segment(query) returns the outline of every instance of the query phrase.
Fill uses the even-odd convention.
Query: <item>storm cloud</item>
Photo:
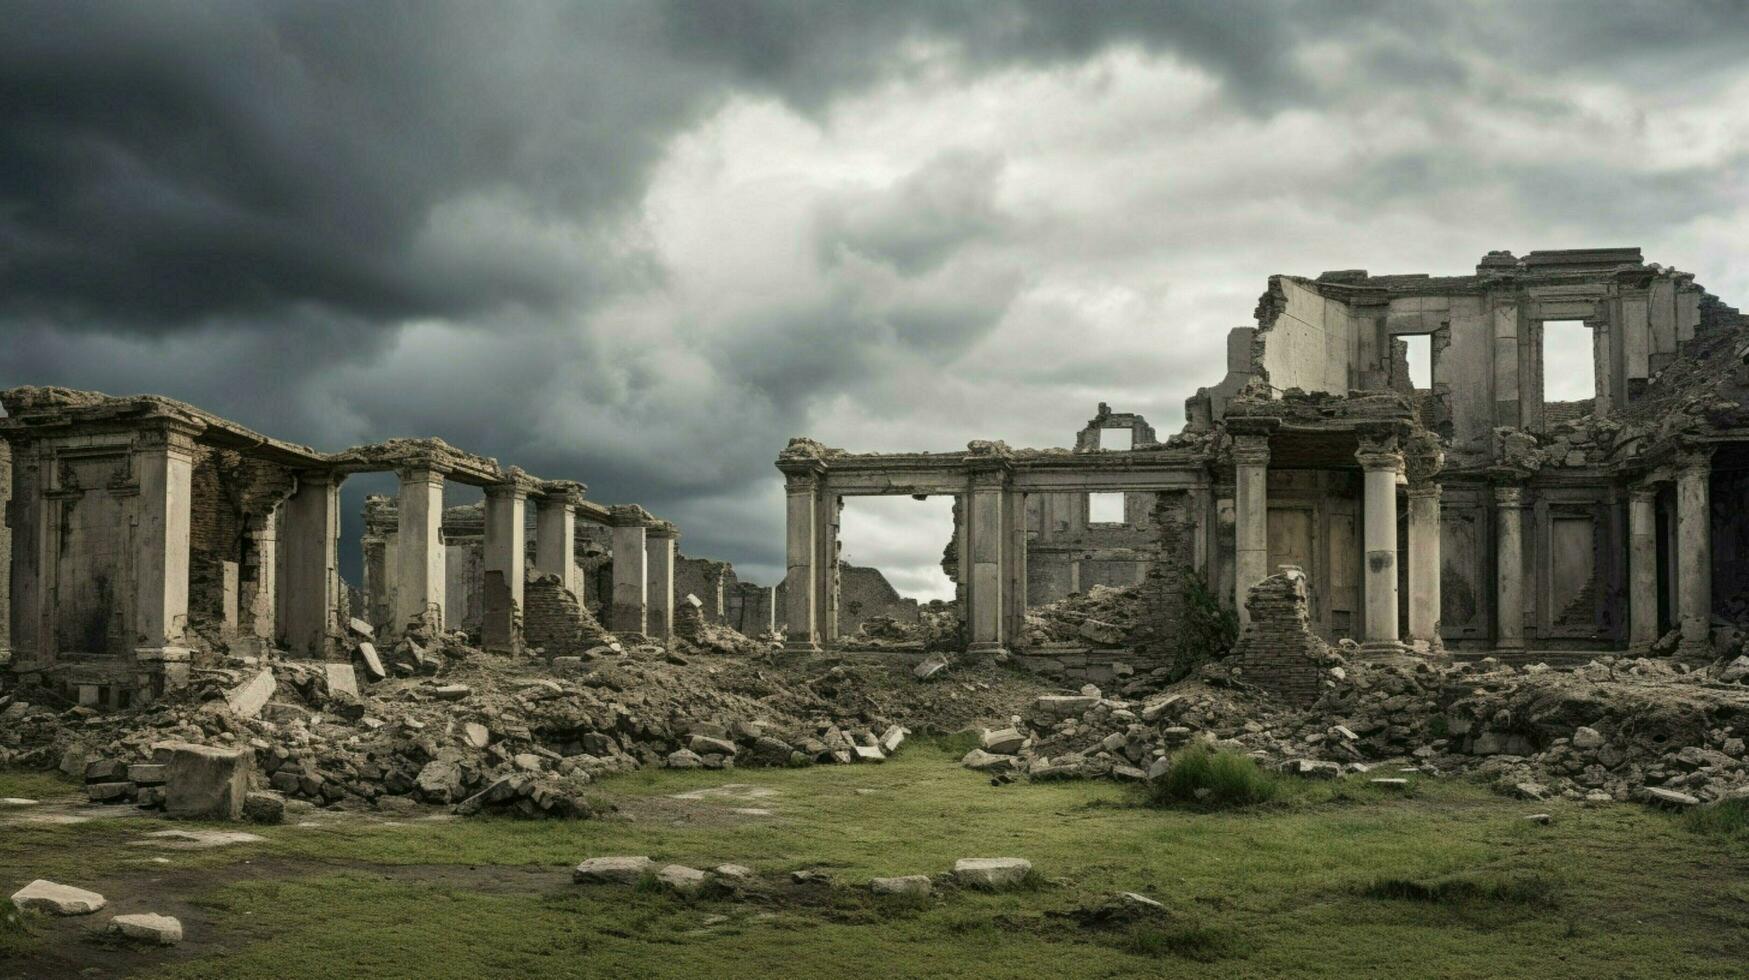
[[[1175,429],[1184,397],[1221,374],[1225,330],[1247,321],[1268,274],[1341,268],[1462,273],[1486,250],[1638,244],[1740,306],[1749,286],[1736,246],[1749,206],[1749,8],[1743,3],[1515,3],[712,2],[0,4],[0,381],[170,394],[277,435],[329,449],[389,436],[432,434],[547,475],[580,478],[604,501],[638,500],[681,523],[683,551],[735,560],[747,577],[773,579],[781,556],[781,499],[770,460],[792,434],[858,449],[951,449],[974,437],[1063,445],[1102,399]],[[915,592],[938,588],[939,522],[872,510],[860,546]],[[362,483],[346,497],[351,537]]]

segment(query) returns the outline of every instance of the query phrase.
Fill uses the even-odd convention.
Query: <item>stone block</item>
[[[953,868],[953,876],[961,886],[993,890],[1011,887],[1021,884],[1033,868],[1027,859],[1005,858],[970,858],[957,860]]]
[[[125,802],[132,799],[136,788],[134,783],[126,781],[105,783],[90,783],[85,786],[90,802],[107,803],[116,803]]]
[[[272,670],[268,668],[262,668],[253,676],[227,693],[226,700],[232,712],[241,718],[252,718],[258,715],[271,698],[277,686]]]
[[[574,869],[573,880],[578,883],[595,883],[636,884],[645,874],[653,872],[656,868],[655,862],[647,856],[605,856],[585,860]]]
[[[159,764],[143,763],[130,765],[127,770],[126,778],[133,783],[141,785],[161,785],[167,781],[167,766]]]
[[[173,917],[149,913],[118,915],[111,920],[109,930],[131,940],[167,946],[179,944],[184,936],[181,922]]]
[[[878,895],[914,895],[925,896],[930,894],[932,890],[931,878],[924,875],[909,875],[905,876],[875,878],[870,881],[871,893]]]
[[[220,748],[183,743],[170,743],[154,747],[155,754],[162,749],[169,749],[169,759],[166,771],[165,809],[167,816],[184,819],[240,820],[242,816],[250,766],[249,757],[243,750]]]
[[[361,642],[358,646],[357,650],[359,657],[363,660],[367,674],[373,680],[381,680],[387,677],[380,655],[371,642]]]
[[[964,756],[961,761],[962,766],[976,771],[989,772],[997,772],[1018,768],[1018,760],[1015,756],[994,754],[981,749],[973,749]]]
[[[18,909],[43,912],[55,915],[68,916],[91,914],[104,908],[107,903],[105,898],[97,893],[59,884],[38,878],[11,895],[11,900]]]
[[[673,864],[662,867],[654,876],[662,885],[677,894],[686,895],[694,895],[702,891],[708,881],[708,875],[703,871],[685,866]]]
[[[981,739],[981,747],[988,752],[1001,755],[1013,754],[1018,751],[1027,740],[1027,735],[1015,728],[1010,727],[996,730],[985,730]]]
[[[353,666],[348,663],[329,663],[324,665],[329,694],[344,694],[357,698],[359,694],[358,682]]]

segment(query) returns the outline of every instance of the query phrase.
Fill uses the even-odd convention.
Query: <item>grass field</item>
[[[205,851],[140,846],[145,832],[181,826],[143,818],[0,825],[0,888],[43,877],[104,892],[115,911],[160,911],[182,917],[188,938],[176,949],[127,949],[100,939],[105,913],[81,919],[28,918],[22,930],[0,928],[0,977],[78,974],[229,978],[450,977],[1277,977],[1744,977],[1749,961],[1749,843],[1739,834],[1631,805],[1520,804],[1461,781],[1418,779],[1406,791],[1376,789],[1363,781],[1290,784],[1270,802],[1226,813],[1147,807],[1140,791],[1101,782],[997,786],[953,764],[957,746],[912,745],[885,766],[715,772],[645,772],[603,783],[600,797],[621,807],[619,818],[566,824],[493,819],[383,821],[360,815],[254,830],[264,840]],[[571,884],[569,869],[584,857],[627,853],[702,867],[733,861],[773,877],[770,886],[742,899],[684,899],[646,889]],[[864,886],[870,877],[941,872],[966,856],[1026,856],[1043,878],[1037,887],[1005,894],[947,892],[927,901],[872,899]],[[1169,916],[1135,923],[1091,927],[1067,914],[1124,890],[1165,902]],[[72,789],[37,775],[0,773],[0,796],[48,796]],[[831,872],[835,888],[790,886],[782,874],[810,867]],[[684,801],[674,795],[714,787],[722,794]],[[1536,809],[1554,815],[1547,827],[1522,819]]]

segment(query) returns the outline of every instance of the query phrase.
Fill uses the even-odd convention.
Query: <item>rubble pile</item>
[[[1474,773],[1517,795],[1691,805],[1749,795],[1749,657],[1698,669],[1647,659],[1603,657],[1573,671],[1506,665],[1491,659],[1455,664],[1416,658],[1381,664],[1349,659],[1333,651],[1316,701],[1301,709],[1239,680],[1219,663],[1147,700],[1108,699],[1096,687],[1039,697],[1006,728],[988,729],[963,764],[1002,777],[1151,779],[1164,772],[1171,753],[1195,740],[1255,756],[1284,771],[1330,778],[1390,761],[1438,774]]]
[[[232,657],[224,667],[198,670],[190,686],[142,707],[108,713],[59,703],[43,689],[25,688],[0,699],[0,765],[61,769],[87,779],[92,799],[160,807],[165,801],[164,753],[167,742],[233,749],[248,757],[251,805],[273,811],[263,791],[312,804],[399,810],[418,804],[455,806],[460,813],[501,810],[528,816],[587,817],[595,806],[584,796],[595,779],[647,766],[723,768],[742,765],[880,762],[898,748],[918,717],[963,725],[1005,713],[991,704],[1014,700],[984,675],[993,667],[949,672],[964,677],[929,685],[913,703],[899,693],[901,686],[922,689],[909,673],[878,664],[859,669],[808,661],[782,669],[763,659],[726,657],[690,662],[653,644],[550,661],[487,654],[465,643],[457,633],[403,639],[383,658],[368,639],[358,643],[359,666]],[[381,663],[365,666],[365,650]]]
[[[1022,639],[1024,647],[1038,648],[1061,644],[1116,648],[1136,646],[1144,626],[1144,606],[1139,588],[1095,585],[1084,592],[1074,593],[1053,603],[1028,609]]]
[[[859,623],[856,632],[844,640],[845,647],[867,651],[921,652],[963,650],[965,645],[963,624],[957,604],[936,601],[920,607],[917,622],[906,622],[889,615],[871,616]]]

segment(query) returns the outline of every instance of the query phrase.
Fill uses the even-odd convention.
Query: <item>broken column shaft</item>
[[[621,516],[616,513],[612,536],[613,557],[612,570],[612,600],[610,620],[611,628],[616,632],[643,634],[647,631],[648,580],[647,573],[647,529],[643,520],[636,516]]]
[[[564,586],[581,601],[583,596],[579,587],[581,583],[575,560],[575,511],[570,500],[563,494],[549,494],[537,503],[536,524],[535,567],[540,573],[560,576]]]
[[[669,527],[655,526],[646,529],[645,544],[646,568],[646,632],[666,642],[672,637],[675,611],[674,578],[674,564],[676,533]]]
[[[141,686],[177,687],[186,681],[190,656],[185,637],[188,617],[193,451],[192,433],[171,424],[143,434],[137,449],[140,509],[134,536],[135,659],[141,674]]]
[[[436,469],[420,468],[400,471],[396,557],[397,563],[395,617],[391,627],[397,633],[416,621],[426,620],[426,626],[442,629],[445,580],[445,553],[441,538],[444,474]]]
[[[282,564],[279,634],[292,656],[325,659],[334,653],[338,633],[339,577],[337,547],[339,531],[339,493],[334,476],[320,472],[299,473],[297,489],[283,505]]]
[[[1356,456],[1364,472],[1364,512],[1363,543],[1365,562],[1365,618],[1363,647],[1370,652],[1385,654],[1403,652],[1399,630],[1398,609],[1396,485],[1404,460],[1393,444],[1381,443],[1364,444]]]
[[[525,521],[526,488],[514,482],[486,487],[482,563],[484,584],[481,647],[500,652],[518,652],[521,646],[520,615],[524,605]]]
[[[1441,488],[1436,482],[1408,489],[1408,633],[1414,649],[1419,652],[1437,651],[1443,646],[1439,632],[1441,609]]]
[[[1629,492],[1629,637],[1630,650],[1642,654],[1648,652],[1658,637],[1656,510],[1657,489],[1651,486],[1633,487]]]
[[[786,607],[782,613],[786,634],[785,650],[791,653],[819,653],[820,649],[816,612],[814,583],[817,542],[817,475],[813,472],[786,471]]]
[[[1521,485],[1495,485],[1494,494],[1496,529],[1496,648],[1505,651],[1523,650],[1524,646],[1524,595],[1522,515],[1523,491]]]
[[[1236,437],[1233,452],[1235,467],[1235,602],[1241,625],[1250,621],[1246,603],[1251,588],[1268,576],[1267,472],[1269,459],[1269,447],[1267,436],[1245,435]]]
[[[1711,623],[1711,601],[1710,454],[1690,453],[1683,459],[1676,481],[1678,598],[1682,650],[1690,652],[1700,652],[1708,649]]]

